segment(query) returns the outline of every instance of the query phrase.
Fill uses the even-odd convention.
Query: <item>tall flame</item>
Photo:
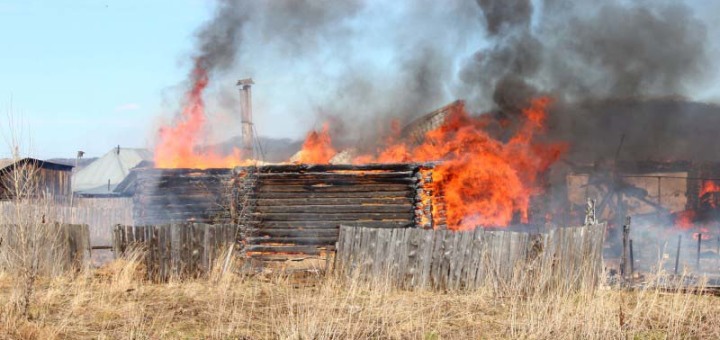
[[[298,158],[293,160],[300,163],[311,163],[315,164],[324,163],[328,163],[336,153],[336,151],[333,147],[331,137],[329,131],[329,124],[324,122],[322,130],[309,132],[297,157]]]
[[[381,152],[378,161],[383,162],[414,161],[442,161],[433,169],[433,180],[445,203],[448,226],[452,229],[472,229],[479,225],[492,226],[505,226],[512,222],[514,215],[518,214],[522,222],[527,222],[530,198],[541,191],[537,177],[561,156],[567,147],[562,144],[546,144],[534,143],[535,133],[542,131],[546,108],[550,102],[548,98],[541,98],[533,101],[530,107],[522,111],[524,120],[516,135],[505,143],[491,137],[485,130],[486,123],[481,118],[469,116],[462,105],[451,111],[444,124],[438,128],[427,132],[423,144],[416,146],[393,144]]]
[[[716,182],[711,180],[703,181],[703,185],[699,194],[699,198],[709,193],[718,192],[720,192],[720,185]]]
[[[154,154],[155,166],[159,168],[214,168],[231,167],[246,164],[239,149],[234,149],[230,155],[221,155],[212,150],[201,149],[206,126],[205,104],[203,100],[203,94],[209,82],[208,74],[202,66],[201,60],[197,59],[192,74],[192,82],[190,90],[186,93],[186,102],[177,121],[172,126],[164,126],[159,129],[159,140],[155,147]]]
[[[486,130],[486,122],[480,117],[470,117],[462,105],[453,106],[443,125],[426,133],[423,142],[418,145],[395,141],[394,137],[388,137],[388,144],[373,155],[360,155],[352,161],[357,164],[362,163],[419,162],[441,161],[433,170],[433,182],[446,207],[448,227],[452,229],[472,229],[479,225],[494,226],[505,226],[512,222],[516,214],[522,222],[527,222],[531,196],[541,192],[538,176],[558,159],[567,147],[563,144],[543,144],[535,141],[535,135],[544,129],[543,125],[550,99],[540,98],[533,101],[530,107],[523,111],[523,122],[515,135],[506,143],[491,137]],[[327,162],[334,152],[325,126],[321,133],[310,133],[303,147],[302,162],[321,163]]]

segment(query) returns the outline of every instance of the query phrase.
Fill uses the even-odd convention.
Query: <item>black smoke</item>
[[[405,122],[456,99],[465,99],[470,109],[477,112],[495,112],[500,117],[510,119],[534,97],[544,95],[552,97],[557,105],[551,116],[550,133],[559,138],[568,138],[571,145],[598,138],[598,131],[619,131],[625,128],[623,119],[597,118],[606,112],[596,110],[598,102],[632,98],[652,98],[672,96],[691,98],[715,70],[706,26],[687,4],[672,1],[610,0],[599,3],[587,0],[477,0],[373,2],[355,1],[239,1],[219,0],[213,17],[199,29],[193,58],[201,61],[218,87],[210,102],[227,114],[220,127],[239,125],[237,95],[233,80],[253,75],[261,88],[255,90],[259,133],[278,127],[263,118],[262,103],[290,100],[283,121],[296,125],[299,132],[318,126],[317,122],[327,120],[337,122],[334,133],[353,144],[373,145],[387,132],[390,118]],[[281,64],[296,83],[266,84],[260,71],[274,68],[273,63]],[[673,126],[679,118],[671,113],[649,118],[658,127]],[[638,127],[631,132],[639,139],[654,139],[650,132]],[[262,98],[270,91],[273,97]]]

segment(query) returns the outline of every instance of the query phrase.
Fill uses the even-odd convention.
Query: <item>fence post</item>
[[[681,247],[681,243],[682,235],[679,235],[678,238],[677,249],[675,262],[674,275],[678,275],[679,265],[680,251]]]
[[[622,251],[620,267],[620,272],[621,278],[624,284],[626,279],[628,259],[628,243],[629,239],[630,227],[631,220],[629,216],[626,218],[626,222],[623,226],[622,241]]]
[[[630,276],[631,280],[632,280],[634,273],[634,258],[633,241],[631,238],[629,241],[629,249],[630,269]]]
[[[700,268],[700,264],[701,250],[702,237],[702,233],[698,233],[697,253],[696,268],[699,272]]]

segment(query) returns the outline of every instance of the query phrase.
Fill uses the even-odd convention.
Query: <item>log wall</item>
[[[343,226],[340,230],[335,266],[337,272],[348,277],[393,284],[402,288],[459,289],[475,289],[482,286],[489,286],[500,290],[513,287],[521,289],[578,289],[596,287],[602,271],[602,249],[605,225],[601,225],[554,229],[544,234],[537,234],[503,231],[492,231],[480,228],[473,231],[459,232],[444,230],[355,228]]]
[[[230,221],[230,197],[232,173],[232,169],[144,169],[137,172],[136,187],[133,199],[133,217],[135,225],[161,224],[187,222],[210,223],[225,223]]]
[[[340,225],[385,229],[416,227],[432,227],[429,207],[424,207],[421,199],[424,178],[420,171],[421,166],[416,164],[378,164],[361,166],[347,165],[282,165],[236,168],[234,199],[234,208],[237,223],[243,226],[244,250],[249,257],[263,259],[274,259],[324,257],[328,251],[332,251],[337,240]]]

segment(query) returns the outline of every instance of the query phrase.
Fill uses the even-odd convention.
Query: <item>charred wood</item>
[[[322,198],[306,197],[304,198],[291,198],[269,199],[264,198],[255,200],[255,204],[259,207],[268,206],[287,206],[308,204],[309,205],[374,205],[397,204],[412,204],[414,199],[407,197],[381,197],[377,198],[369,197],[347,198]]]
[[[311,246],[294,246],[272,245],[249,245],[245,248],[247,252],[267,253],[300,254],[319,255],[328,250],[334,249],[334,247],[329,246],[324,250],[317,247]]]
[[[265,243],[279,244],[280,243],[292,245],[313,245],[317,246],[332,245],[336,243],[338,238],[337,236],[325,237],[320,237],[306,236],[305,235],[298,237],[272,237],[268,236],[258,237],[248,237],[247,240],[248,244],[255,245],[262,245]]]
[[[415,193],[410,190],[398,190],[394,191],[373,191],[351,192],[346,192],[338,191],[332,192],[326,191],[322,192],[316,191],[290,192],[257,192],[252,195],[252,198],[259,199],[276,199],[297,198],[301,199],[308,198],[403,198],[401,197],[410,198],[415,197]]]
[[[298,164],[270,165],[257,167],[257,172],[261,173],[304,172],[321,172],[344,171],[412,171],[422,166],[433,167],[434,165],[430,163],[420,163],[416,164],[412,163],[398,163],[394,164],[365,164],[361,165],[345,164]],[[234,168],[236,172],[245,171],[243,167]]]
[[[276,213],[270,214],[256,213],[252,213],[253,216],[264,221],[338,221],[349,222],[361,220],[373,220],[377,221],[390,220],[406,220],[412,222],[414,219],[414,215],[412,212],[402,213],[393,212],[389,213],[311,213]]]
[[[330,214],[351,213],[395,213],[412,212],[415,208],[409,204],[402,204],[400,205],[322,205],[270,206],[257,206],[254,210],[259,213],[271,214],[284,213],[317,213],[322,214],[326,213]]]
[[[277,237],[333,237],[337,238],[340,229],[336,227],[327,229],[304,229],[300,228],[267,229],[261,229],[249,228],[246,232],[250,235],[262,236]]]
[[[261,193],[266,192],[297,192],[301,193],[306,192],[367,192],[408,191],[414,188],[414,186],[398,184],[378,184],[356,185],[330,185],[326,184],[312,185],[287,185],[277,186],[260,184],[256,190]]]

